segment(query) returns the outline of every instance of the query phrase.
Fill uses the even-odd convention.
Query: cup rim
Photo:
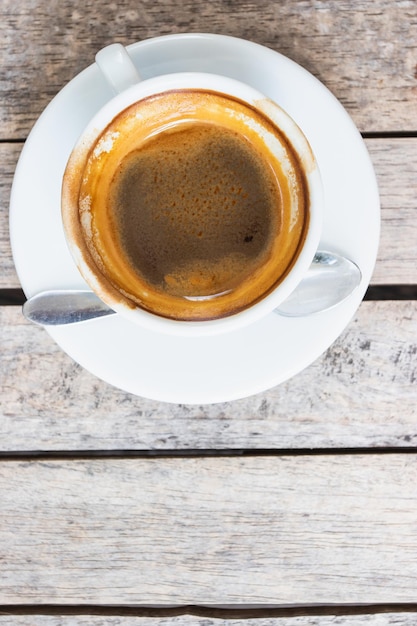
[[[90,287],[109,306],[126,318],[150,330],[164,332],[172,335],[201,336],[236,330],[257,321],[272,312],[294,289],[308,270],[319,244],[323,217],[323,191],[319,167],[310,145],[302,130],[288,113],[279,105],[254,88],[238,80],[217,74],[201,72],[180,72],[148,78],[133,85],[109,100],[92,118],[78,139],[68,160],[63,179],[61,200],[62,218],[67,245],[80,272]],[[236,97],[253,106],[275,122],[289,139],[304,167],[304,176],[308,187],[309,207],[309,220],[303,244],[287,274],[272,291],[244,310],[217,319],[185,321],[166,318],[139,307],[133,307],[121,301],[119,292],[114,288],[103,288],[100,271],[93,272],[94,262],[86,257],[90,255],[76,243],[82,232],[78,220],[71,219],[74,213],[78,213],[78,204],[70,198],[75,196],[70,191],[76,182],[72,173],[75,164],[86,159],[87,155],[109,123],[122,111],[140,99],[159,93],[182,88],[211,90]]]

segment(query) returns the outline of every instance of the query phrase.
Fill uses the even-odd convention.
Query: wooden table
[[[0,625],[170,626],[177,624],[258,626],[411,625],[417,624],[417,375],[416,318],[417,199],[417,5],[414,0],[250,0],[174,1],[136,0],[96,3],[73,0],[2,0],[0,27],[1,134],[0,295],[1,300],[0,617]],[[246,38],[281,52],[313,73],[339,98],[364,136],[379,180],[382,209],[382,232],[378,260],[367,296],[342,336],[315,363],[287,383],[247,399],[214,406],[171,405],[134,397],[99,381],[64,354],[44,330],[25,321],[19,308],[24,299],[12,261],[8,231],[9,192],[16,162],[31,127],[52,97],[76,74],[91,63],[96,51],[113,40],[127,44],[153,36],[183,32],[212,32]]]

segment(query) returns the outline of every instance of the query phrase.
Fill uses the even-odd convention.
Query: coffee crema
[[[78,227],[77,246],[89,249],[91,272],[101,274],[97,291],[103,290],[135,307],[175,320],[210,320],[234,314],[250,306],[270,293],[290,270],[303,243],[309,216],[308,200],[303,171],[296,154],[283,134],[260,112],[241,101],[219,93],[192,89],[167,92],[148,97],[130,106],[115,118],[95,142],[88,155],[72,170],[66,189],[78,206]]]

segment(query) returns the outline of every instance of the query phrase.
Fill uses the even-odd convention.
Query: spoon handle
[[[23,314],[29,320],[37,324],[45,326],[71,324],[116,313],[97,297],[93,292],[85,290],[53,290],[42,292],[28,299],[23,306]]]

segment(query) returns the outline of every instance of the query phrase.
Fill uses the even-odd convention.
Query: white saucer
[[[347,325],[360,304],[372,274],[378,248],[380,220],[379,197],[374,171],[362,138],[343,107],[321,83],[305,70],[284,56],[251,42],[225,36],[202,34],[187,34],[161,37],[133,44],[128,49],[143,78],[178,71],[207,71],[234,77],[252,85],[284,107],[301,127],[312,145],[321,170],[325,192],[325,216],[322,246],[346,255],[358,264],[363,274],[362,284],[345,302],[326,312],[305,318],[289,319],[273,314],[246,329],[215,337],[193,339],[173,338],[143,330],[116,315],[72,326],[54,328],[48,331],[62,349],[83,367],[110,384],[137,395],[156,400],[179,403],[212,403],[242,398],[275,386],[304,369],[329,347]],[[16,267],[25,295],[30,296],[45,289],[86,287],[67,249],[60,218],[60,186],[66,161],[77,138],[90,118],[113,95],[94,64],[73,79],[53,100],[36,123],[23,149],[14,178],[10,211],[11,242]]]

